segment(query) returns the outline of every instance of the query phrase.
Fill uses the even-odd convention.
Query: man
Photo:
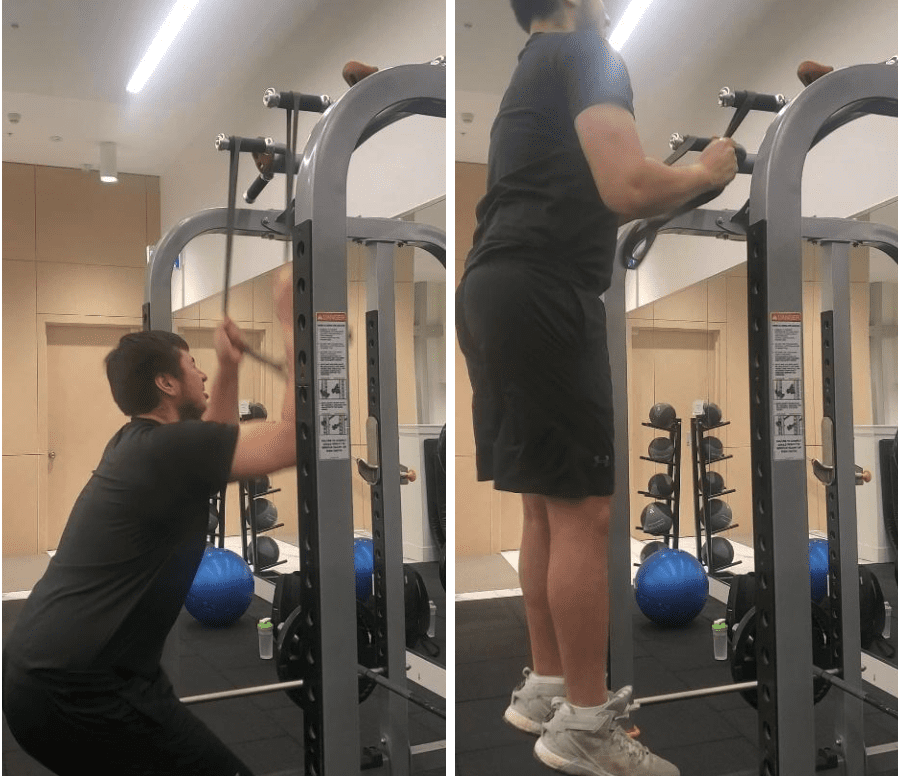
[[[248,479],[296,465],[294,379],[288,377],[281,421],[238,424],[238,369],[245,345],[238,328],[227,317],[214,334],[220,371],[209,395],[205,391],[206,376],[197,366],[183,339],[169,332],[155,331],[127,334],[105,360],[114,401],[131,420],[110,440],[96,469],[74,505],[54,558],[31,594],[3,651],[3,706],[10,729],[26,751],[57,774],[190,774],[194,776],[250,776],[251,772],[218,738],[177,700],[160,664],[165,639],[179,614],[206,546],[209,497],[228,481]],[[283,328],[288,364],[293,362],[292,293],[289,273],[284,273],[276,288],[276,309]]]
[[[636,131],[629,78],[624,62],[605,40],[608,20],[601,0],[511,0],[518,22],[530,34],[491,131],[486,195],[478,205],[474,242],[456,298],[458,336],[472,383],[478,480],[493,480],[495,489],[522,493],[524,518],[519,567],[534,668],[515,692],[504,719],[522,730],[539,735],[534,754],[550,767],[574,774],[676,776],[678,770],[627,736],[614,718],[626,708],[631,687],[609,699],[606,684],[609,608],[607,570],[608,533],[614,478],[612,399],[602,294],[610,284],[618,224],[629,219],[666,213],[705,192],[724,187],[736,174],[735,148],[729,139],[713,142],[694,165],[672,168],[645,157]],[[548,722],[553,696],[565,696]]]

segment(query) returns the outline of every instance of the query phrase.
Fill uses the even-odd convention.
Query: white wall
[[[263,108],[261,98],[266,87],[328,95],[336,99],[348,89],[341,76],[344,63],[352,59],[384,67],[429,61],[446,54],[445,31],[446,6],[443,0],[346,0],[322,3],[308,15],[301,29],[270,55],[259,70],[234,87],[232,105],[220,106],[214,118],[201,117],[209,126],[207,137],[186,151],[182,161],[161,175],[163,233],[185,216],[209,207],[222,207],[227,204],[228,154],[214,151],[213,140],[219,132],[247,137],[271,136],[282,142],[286,135],[285,112]],[[391,126],[367,142],[353,157],[348,179],[348,214],[393,217],[445,194],[445,120],[415,116]],[[186,248],[182,278],[173,277],[173,302],[175,309],[221,291],[223,280],[224,236],[211,236],[193,242]],[[232,283],[236,284],[277,266],[284,258],[283,244],[252,238],[235,239]],[[284,177],[275,178],[253,207],[283,210],[285,198]],[[243,205],[242,192],[257,177],[250,156],[244,155],[240,162],[238,206]],[[301,113],[298,136],[301,149],[318,116]]]
[[[705,127],[718,127],[721,134],[733,112],[716,107],[715,94],[723,86],[794,97],[802,87],[795,74],[799,62],[810,59],[842,68],[856,64],[881,62],[898,53],[898,4],[891,0],[866,0],[862,2],[837,2],[820,0],[818,12],[811,15],[787,2],[769,3],[770,11],[754,29],[743,30],[743,38],[754,42],[741,47],[698,81],[694,90],[706,94],[707,109],[695,111],[684,125],[668,129],[700,135]],[[817,146],[807,158],[802,181],[802,211],[805,216],[849,217],[898,196],[898,120],[869,116],[839,130]],[[745,261],[745,243],[729,243],[713,239],[669,236],[659,239],[638,273],[628,273],[628,310],[648,303]],[[737,131],[734,138],[752,152],[758,149],[772,117],[768,113],[749,117]],[[711,207],[739,209],[749,196],[749,181],[741,176]]]

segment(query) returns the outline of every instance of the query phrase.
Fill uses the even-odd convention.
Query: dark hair
[[[511,0],[511,5],[520,26],[529,34],[533,19],[537,18],[541,19],[549,17],[557,11],[560,5],[560,0]]]
[[[169,374],[179,379],[183,376],[180,360],[182,350],[189,350],[186,341],[178,335],[170,332],[157,330],[136,332],[123,336],[117,347],[106,356],[105,362],[107,375],[115,402],[125,415],[133,416],[151,412],[160,404],[161,394],[155,383],[156,375]]]

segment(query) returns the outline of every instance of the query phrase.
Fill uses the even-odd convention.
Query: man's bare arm
[[[732,140],[719,140],[709,145],[694,164],[673,167],[645,156],[632,115],[620,106],[609,104],[592,105],[575,118],[576,131],[602,200],[623,221],[667,213],[703,193],[723,187],[733,179],[738,169]]]

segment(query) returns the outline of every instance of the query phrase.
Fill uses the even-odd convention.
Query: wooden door
[[[67,324],[47,323],[47,395],[48,409],[47,544],[44,549],[55,549],[76,499],[99,461],[106,444],[118,429],[128,421],[113,401],[105,372],[104,357],[116,346],[123,335],[140,329],[132,326]]]

